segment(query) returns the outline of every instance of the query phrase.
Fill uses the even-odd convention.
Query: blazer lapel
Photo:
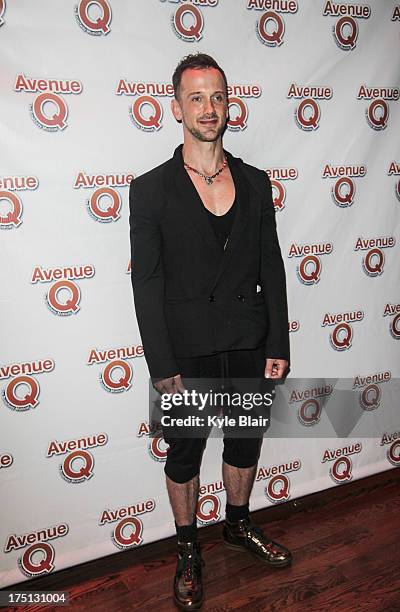
[[[183,165],[182,150],[182,144],[175,151],[174,155],[175,167],[175,187],[178,193],[178,200],[182,205],[186,215],[204,241],[207,248],[216,264],[216,273],[210,291],[214,289],[221,275],[229,264],[232,254],[239,245],[240,238],[247,224],[249,208],[249,196],[247,186],[247,180],[240,166],[240,161],[224,150],[235,185],[237,206],[232,225],[231,232],[224,250],[221,249],[209,220],[203,203],[197,191]]]

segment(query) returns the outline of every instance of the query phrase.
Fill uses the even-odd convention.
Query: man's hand
[[[285,373],[288,367],[288,361],[286,360],[274,358],[267,358],[266,361],[264,376],[267,378],[277,379],[281,379]]]
[[[170,394],[181,393],[186,390],[185,389],[182,382],[180,373],[176,375],[159,381],[154,383],[154,387],[161,395],[164,393]]]

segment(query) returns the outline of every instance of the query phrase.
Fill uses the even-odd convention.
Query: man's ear
[[[171,101],[171,110],[177,122],[181,123],[182,121],[182,113],[180,105],[178,101],[175,97]]]

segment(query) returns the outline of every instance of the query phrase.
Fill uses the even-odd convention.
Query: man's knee
[[[188,482],[198,475],[200,470],[198,465],[193,464],[184,466],[167,461],[164,468],[165,474],[174,482],[178,484],[184,484]]]
[[[258,463],[262,442],[263,438],[224,438],[224,448],[222,457],[224,462],[234,467],[243,468],[248,468],[252,467]]]
[[[167,453],[167,460],[164,469],[165,474],[174,482],[182,484],[187,482],[199,474],[202,456],[206,443],[206,439],[196,438],[179,438],[168,441],[169,447]]]

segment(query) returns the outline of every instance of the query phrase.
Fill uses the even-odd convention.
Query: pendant
[[[210,185],[213,183],[213,178],[209,176],[206,176],[204,177],[207,184]]]

